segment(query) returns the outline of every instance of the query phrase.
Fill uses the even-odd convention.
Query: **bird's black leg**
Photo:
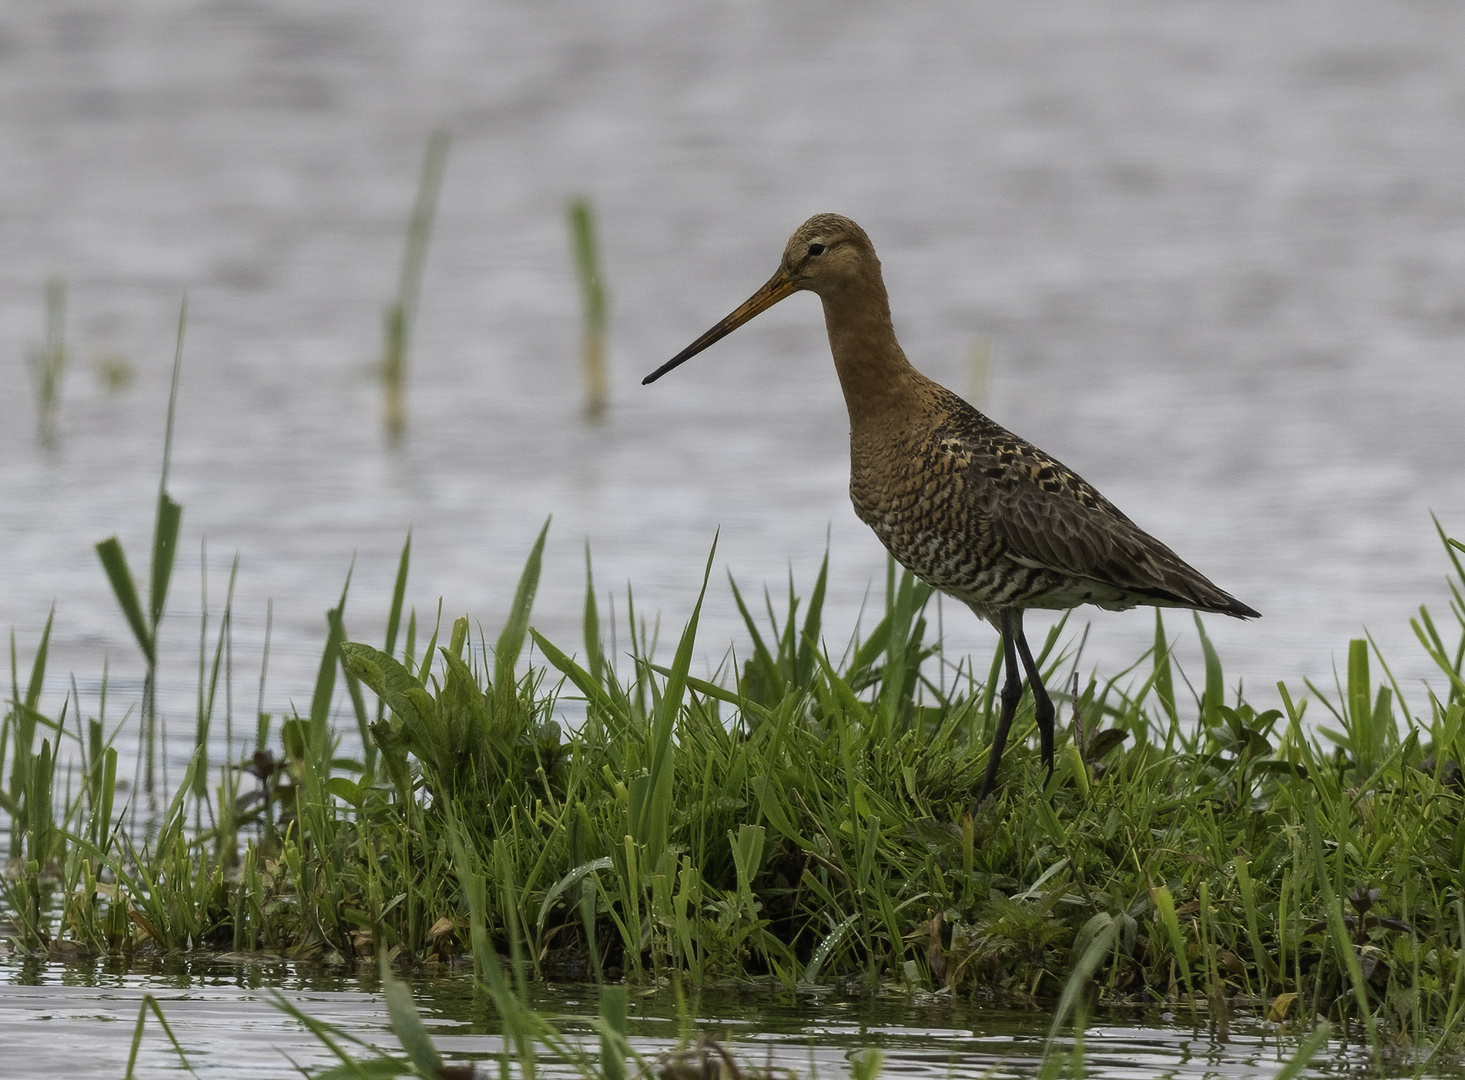
[[[993,790],[998,769],[1013,718],[1022,695],[1022,678],[1018,654],[1018,644],[1021,640],[1021,611],[1004,611],[999,617],[999,628],[1004,652],[1006,677],[1001,694],[1001,709],[989,752],[988,765],[976,801],[979,806]]]
[[[1047,767],[1050,780],[1054,769],[1055,708],[1044,686],[1041,674],[1033,658],[1022,627],[1022,613],[1020,609],[1014,613],[1016,648],[1034,696],[1035,704],[1035,720],[1039,730],[1042,760]]]

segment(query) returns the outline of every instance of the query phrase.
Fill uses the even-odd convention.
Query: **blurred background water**
[[[678,3],[673,0],[435,0],[427,4],[262,0],[47,0],[0,7],[0,627],[13,628],[23,668],[55,604],[48,712],[74,673],[89,713],[108,658],[114,715],[136,701],[142,660],[103,576],[93,544],[118,532],[136,569],[147,559],[179,300],[190,304],[170,491],[184,506],[181,549],[162,640],[160,704],[177,725],[192,722],[205,540],[210,610],[216,620],[236,552],[232,711],[251,726],[269,599],[274,601],[266,709],[307,708],[326,620],[355,558],[346,628],[379,642],[402,539],[413,530],[410,602],[426,620],[466,613],[495,635],[538,527],[554,515],[534,624],[567,649],[578,645],[585,544],[620,619],[630,581],[639,614],[661,613],[671,642],[690,611],[713,535],[722,530],[700,644],[707,670],[744,634],[722,577],[781,590],[790,568],[807,593],[827,544],[832,568],[825,633],[837,653],[883,590],[885,554],[847,505],[847,423],[814,298],[794,298],[650,389],[638,381],[766,280],[790,231],[813,211],[838,210],[864,224],[882,256],[899,334],[914,363],[1085,475],[1137,521],[1266,617],[1254,624],[1209,620],[1230,681],[1270,705],[1275,681],[1330,680],[1349,638],[1372,632],[1417,707],[1430,668],[1407,623],[1421,601],[1445,614],[1447,565],[1428,514],[1465,533],[1465,369],[1465,6],[1431,0],[1232,3],[1138,0]],[[441,124],[453,138],[410,359],[407,440],[394,450],[383,437],[376,365],[427,134]],[[563,210],[577,193],[595,202],[611,299],[611,409],[598,426],[581,419],[579,304]],[[54,446],[40,444],[25,357],[44,335],[44,281],[66,280],[71,366],[62,389]],[[1082,612],[1095,623],[1082,667],[1113,675],[1150,645],[1150,616]],[[941,610],[949,654],[987,665],[996,635],[949,604]],[[136,379],[113,391],[94,372],[120,360]],[[1189,620],[1172,616],[1187,664],[1199,669]],[[990,355],[986,380],[972,376],[972,351]]]

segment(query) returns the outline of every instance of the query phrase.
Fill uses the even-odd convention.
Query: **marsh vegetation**
[[[0,735],[10,861],[0,886],[8,932],[20,948],[64,955],[201,949],[323,959],[472,960],[482,980],[500,955],[510,979],[740,982],[918,988],[1057,1008],[1060,1018],[1093,1005],[1172,1003],[1222,1023],[1237,1008],[1308,1026],[1320,1015],[1383,1038],[1454,1044],[1462,1012],[1461,790],[1465,710],[1465,581],[1456,540],[1445,541],[1455,578],[1450,630],[1421,608],[1414,629],[1442,674],[1425,714],[1414,714],[1366,639],[1352,642],[1336,688],[1277,686],[1283,708],[1259,710],[1227,688],[1221,660],[1196,620],[1206,668],[1194,682],[1171,661],[1174,630],[1156,615],[1154,648],[1130,669],[1102,679],[1072,671],[1073,632],[1056,626],[1040,652],[1047,678],[1068,688],[1057,768],[1050,780],[1020,737],[995,799],[973,809],[994,714],[995,657],[980,669],[942,655],[925,616],[930,589],[891,566],[878,622],[837,652],[821,619],[827,566],[806,590],[752,597],[731,584],[753,645],[709,680],[691,674],[701,597],[666,664],[631,594],[613,648],[587,553],[583,640],[571,647],[545,639],[531,627],[547,522],[526,561],[509,618],[495,635],[475,630],[468,616],[429,625],[401,607],[411,558],[404,545],[385,641],[347,641],[336,608],[307,712],[258,717],[253,751],[244,760],[208,761],[210,721],[229,609],[201,663],[196,745],[186,775],[152,817],[120,790],[114,727],[79,713],[71,695],[53,709],[42,702],[48,635],[34,645],[27,673],[12,648],[12,689]]]

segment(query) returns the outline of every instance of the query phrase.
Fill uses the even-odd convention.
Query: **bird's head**
[[[811,291],[822,297],[836,293],[848,284],[872,272],[878,276],[879,264],[868,236],[853,220],[836,214],[819,214],[809,219],[794,232],[787,244],[778,270],[757,292],[685,349],[644,379],[643,384],[652,382],[796,291]]]

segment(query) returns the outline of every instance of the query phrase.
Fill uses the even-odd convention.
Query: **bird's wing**
[[[1005,555],[1018,563],[1095,581],[1164,601],[1205,608],[1227,608],[1237,603],[1162,543],[1142,530],[1082,477],[1031,445],[982,418],[991,428],[947,433],[942,441],[948,452],[960,455],[980,525],[998,542]]]
[[[1044,488],[1022,477],[1010,483],[988,484],[985,493],[986,524],[1003,543],[1008,556],[1019,562],[1132,589],[1166,589],[1167,571],[1184,564],[1168,547],[1147,534],[1079,478],[1073,477],[1082,487]]]

